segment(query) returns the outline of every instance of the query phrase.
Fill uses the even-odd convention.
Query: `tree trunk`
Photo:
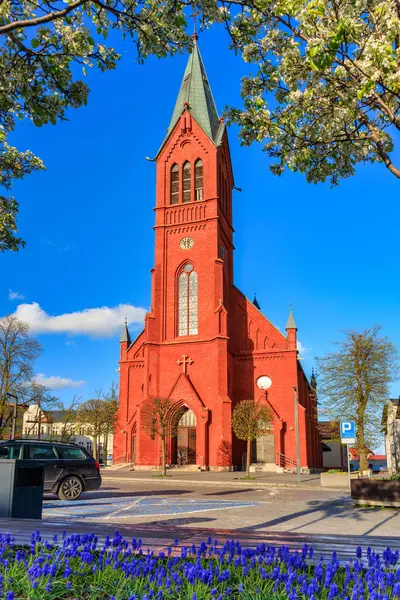
[[[251,454],[251,444],[252,440],[248,438],[247,443],[247,447],[246,466],[246,478],[250,478],[250,474]]]
[[[165,435],[162,435],[161,437],[162,451],[162,475],[165,476],[166,476],[166,444]]]
[[[94,434],[93,437],[93,456],[95,460],[98,460],[98,439],[97,434]]]
[[[103,434],[104,443],[103,441],[103,458],[104,466],[107,466],[107,462],[108,446],[108,431],[104,431],[106,432]]]
[[[357,448],[359,456],[359,466],[360,474],[363,474],[363,472],[368,470],[368,461],[367,456],[368,452],[365,446],[364,421],[364,417],[365,409],[359,405],[357,412]]]

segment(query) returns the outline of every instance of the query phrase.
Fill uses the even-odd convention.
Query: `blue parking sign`
[[[355,432],[355,422],[353,421],[346,421],[342,420],[340,423],[340,435],[342,439],[342,440],[349,439],[347,438],[353,439],[356,437]]]

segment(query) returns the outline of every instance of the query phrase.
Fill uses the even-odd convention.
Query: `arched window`
[[[179,168],[177,164],[174,164],[171,168],[170,194],[170,205],[178,204],[179,198]]]
[[[196,161],[195,166],[195,200],[199,200],[197,201],[203,200],[203,163],[201,159],[200,159]]]
[[[178,281],[178,336],[194,335],[198,335],[198,277],[191,264],[186,264],[179,276]]]
[[[191,201],[191,166],[189,162],[186,162],[183,167],[183,193],[182,202],[186,203]]]

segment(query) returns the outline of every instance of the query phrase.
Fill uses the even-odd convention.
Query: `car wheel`
[[[74,476],[70,476],[65,479],[62,483],[58,491],[58,497],[62,500],[72,501],[79,499],[83,491],[83,486],[82,482],[79,477]]]

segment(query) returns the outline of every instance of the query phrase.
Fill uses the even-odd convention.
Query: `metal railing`
[[[281,467],[283,468],[287,471],[296,472],[296,463],[294,459],[283,454],[279,453],[277,453],[276,458],[276,464]]]

